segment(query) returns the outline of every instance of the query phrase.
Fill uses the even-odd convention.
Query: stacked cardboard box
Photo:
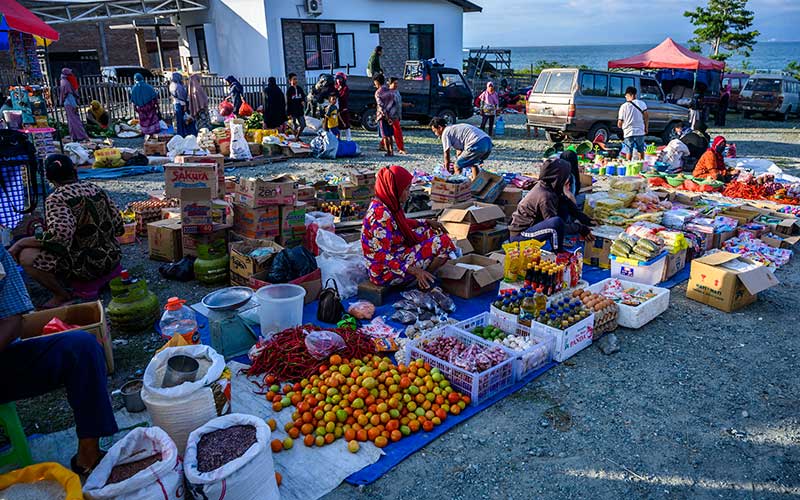
[[[239,204],[234,204],[234,231],[239,234],[247,238],[256,239],[273,239],[279,237],[279,224],[280,210],[279,206],[267,206],[259,208],[252,208]]]
[[[485,255],[500,248],[503,241],[508,239],[508,227],[501,223],[506,219],[503,210],[497,205],[475,202],[469,202],[454,206],[444,211],[439,218],[447,230],[450,237],[459,240],[468,239],[471,245],[476,253]]]
[[[472,198],[471,185],[469,182],[450,182],[445,178],[435,177],[432,181],[430,196],[433,209],[447,208],[453,205],[468,201]]]
[[[305,234],[305,217],[307,210],[306,204],[302,202],[297,202],[294,206],[286,205],[279,206],[279,231],[278,242],[285,247],[290,248],[302,244],[303,238]]]
[[[261,272],[268,270],[274,256],[284,248],[273,241],[267,240],[257,240],[245,239],[240,241],[230,243],[229,248],[230,260],[231,284],[245,286],[250,286],[250,277]],[[253,256],[253,252],[264,247],[270,250],[259,256]]]
[[[193,164],[214,164],[216,167],[216,173],[218,184],[217,197],[222,198],[228,192],[224,172],[224,156],[219,154],[211,154],[203,156],[185,155],[179,155],[175,157],[175,164],[182,164],[188,163]]]
[[[502,176],[485,171],[481,171],[473,182],[471,188],[472,193],[475,199],[484,203],[493,203],[499,198],[505,187],[506,183]]]
[[[164,166],[165,180],[165,190],[167,198],[180,198],[182,189],[208,189],[210,193],[209,199],[220,197],[220,183],[218,177],[218,168],[216,163],[169,163]],[[223,190],[224,188],[224,178],[223,180]]]

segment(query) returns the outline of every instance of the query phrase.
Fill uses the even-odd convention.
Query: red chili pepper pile
[[[325,364],[325,359],[320,360],[313,357],[306,348],[304,331],[309,331],[323,330],[323,328],[309,324],[285,330],[274,335],[266,344],[247,371],[248,376],[265,374],[274,376],[280,381],[299,381],[318,372],[319,368]],[[375,352],[375,346],[370,337],[359,332],[348,329],[328,329],[324,329],[335,332],[345,341],[346,347],[342,350],[336,352],[343,358],[359,358]]]
[[[737,181],[729,182],[721,194],[727,197],[757,200],[765,198],[765,189],[763,185],[753,184],[748,184]]]

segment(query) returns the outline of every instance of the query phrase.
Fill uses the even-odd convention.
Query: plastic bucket
[[[259,314],[262,337],[269,338],[273,334],[302,324],[303,308],[306,291],[302,286],[291,284],[275,284],[262,287],[255,293],[259,303]]]

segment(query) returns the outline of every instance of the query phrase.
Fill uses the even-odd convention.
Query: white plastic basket
[[[530,339],[536,342],[534,346],[522,351],[515,350],[498,343],[515,356],[514,365],[514,375],[515,381],[521,380],[540,367],[552,360],[555,341],[555,337],[546,332],[539,334],[532,334],[530,327],[514,322],[510,322],[503,318],[490,313],[484,313],[475,317],[459,322],[453,326],[463,330],[470,335],[478,337],[470,332],[477,327],[493,326],[502,330],[508,334],[512,334]]]
[[[433,367],[437,367],[448,380],[453,388],[470,396],[472,405],[477,404],[511,386],[514,382],[514,369],[515,353],[499,345],[508,355],[508,359],[493,367],[480,373],[470,372],[454,365],[421,349],[426,343],[440,337],[456,337],[466,345],[478,344],[489,348],[498,345],[456,328],[452,324],[443,328],[432,331],[412,341],[408,346],[405,363],[409,364],[411,360],[422,359]]]
[[[636,329],[640,328],[667,310],[669,306],[670,290],[666,288],[651,286],[623,280],[619,280],[624,287],[633,287],[653,290],[657,295],[636,307],[618,303],[619,308],[618,325],[627,328]],[[593,285],[587,288],[588,291],[599,294],[601,293],[606,283],[615,278],[609,278]]]

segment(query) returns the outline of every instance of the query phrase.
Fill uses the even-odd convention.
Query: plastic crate
[[[494,326],[507,333],[535,340],[536,344],[528,349],[520,351],[512,349],[501,344],[504,348],[515,356],[514,365],[514,373],[515,381],[519,381],[540,367],[552,360],[555,341],[555,337],[546,332],[539,334],[532,334],[530,327],[514,322],[510,322],[499,316],[489,313],[485,313],[458,323],[453,326],[460,329],[471,335],[480,338],[470,332],[477,327]]]
[[[544,335],[549,334],[555,336],[555,345],[553,355],[555,361],[562,362],[574,355],[591,344],[593,339],[594,323],[594,313],[590,316],[564,330],[557,329],[538,322],[533,322],[531,329],[533,334]]]
[[[481,402],[514,384],[514,368],[515,354],[501,346],[508,355],[508,359],[497,365],[480,373],[470,372],[458,367],[423,350],[422,346],[429,341],[439,337],[456,337],[466,345],[478,344],[488,347],[497,345],[468,333],[451,325],[430,332],[412,341],[406,351],[406,363],[409,364],[411,360],[422,359],[433,367],[437,367],[448,380],[453,388],[470,396],[472,406]]]

